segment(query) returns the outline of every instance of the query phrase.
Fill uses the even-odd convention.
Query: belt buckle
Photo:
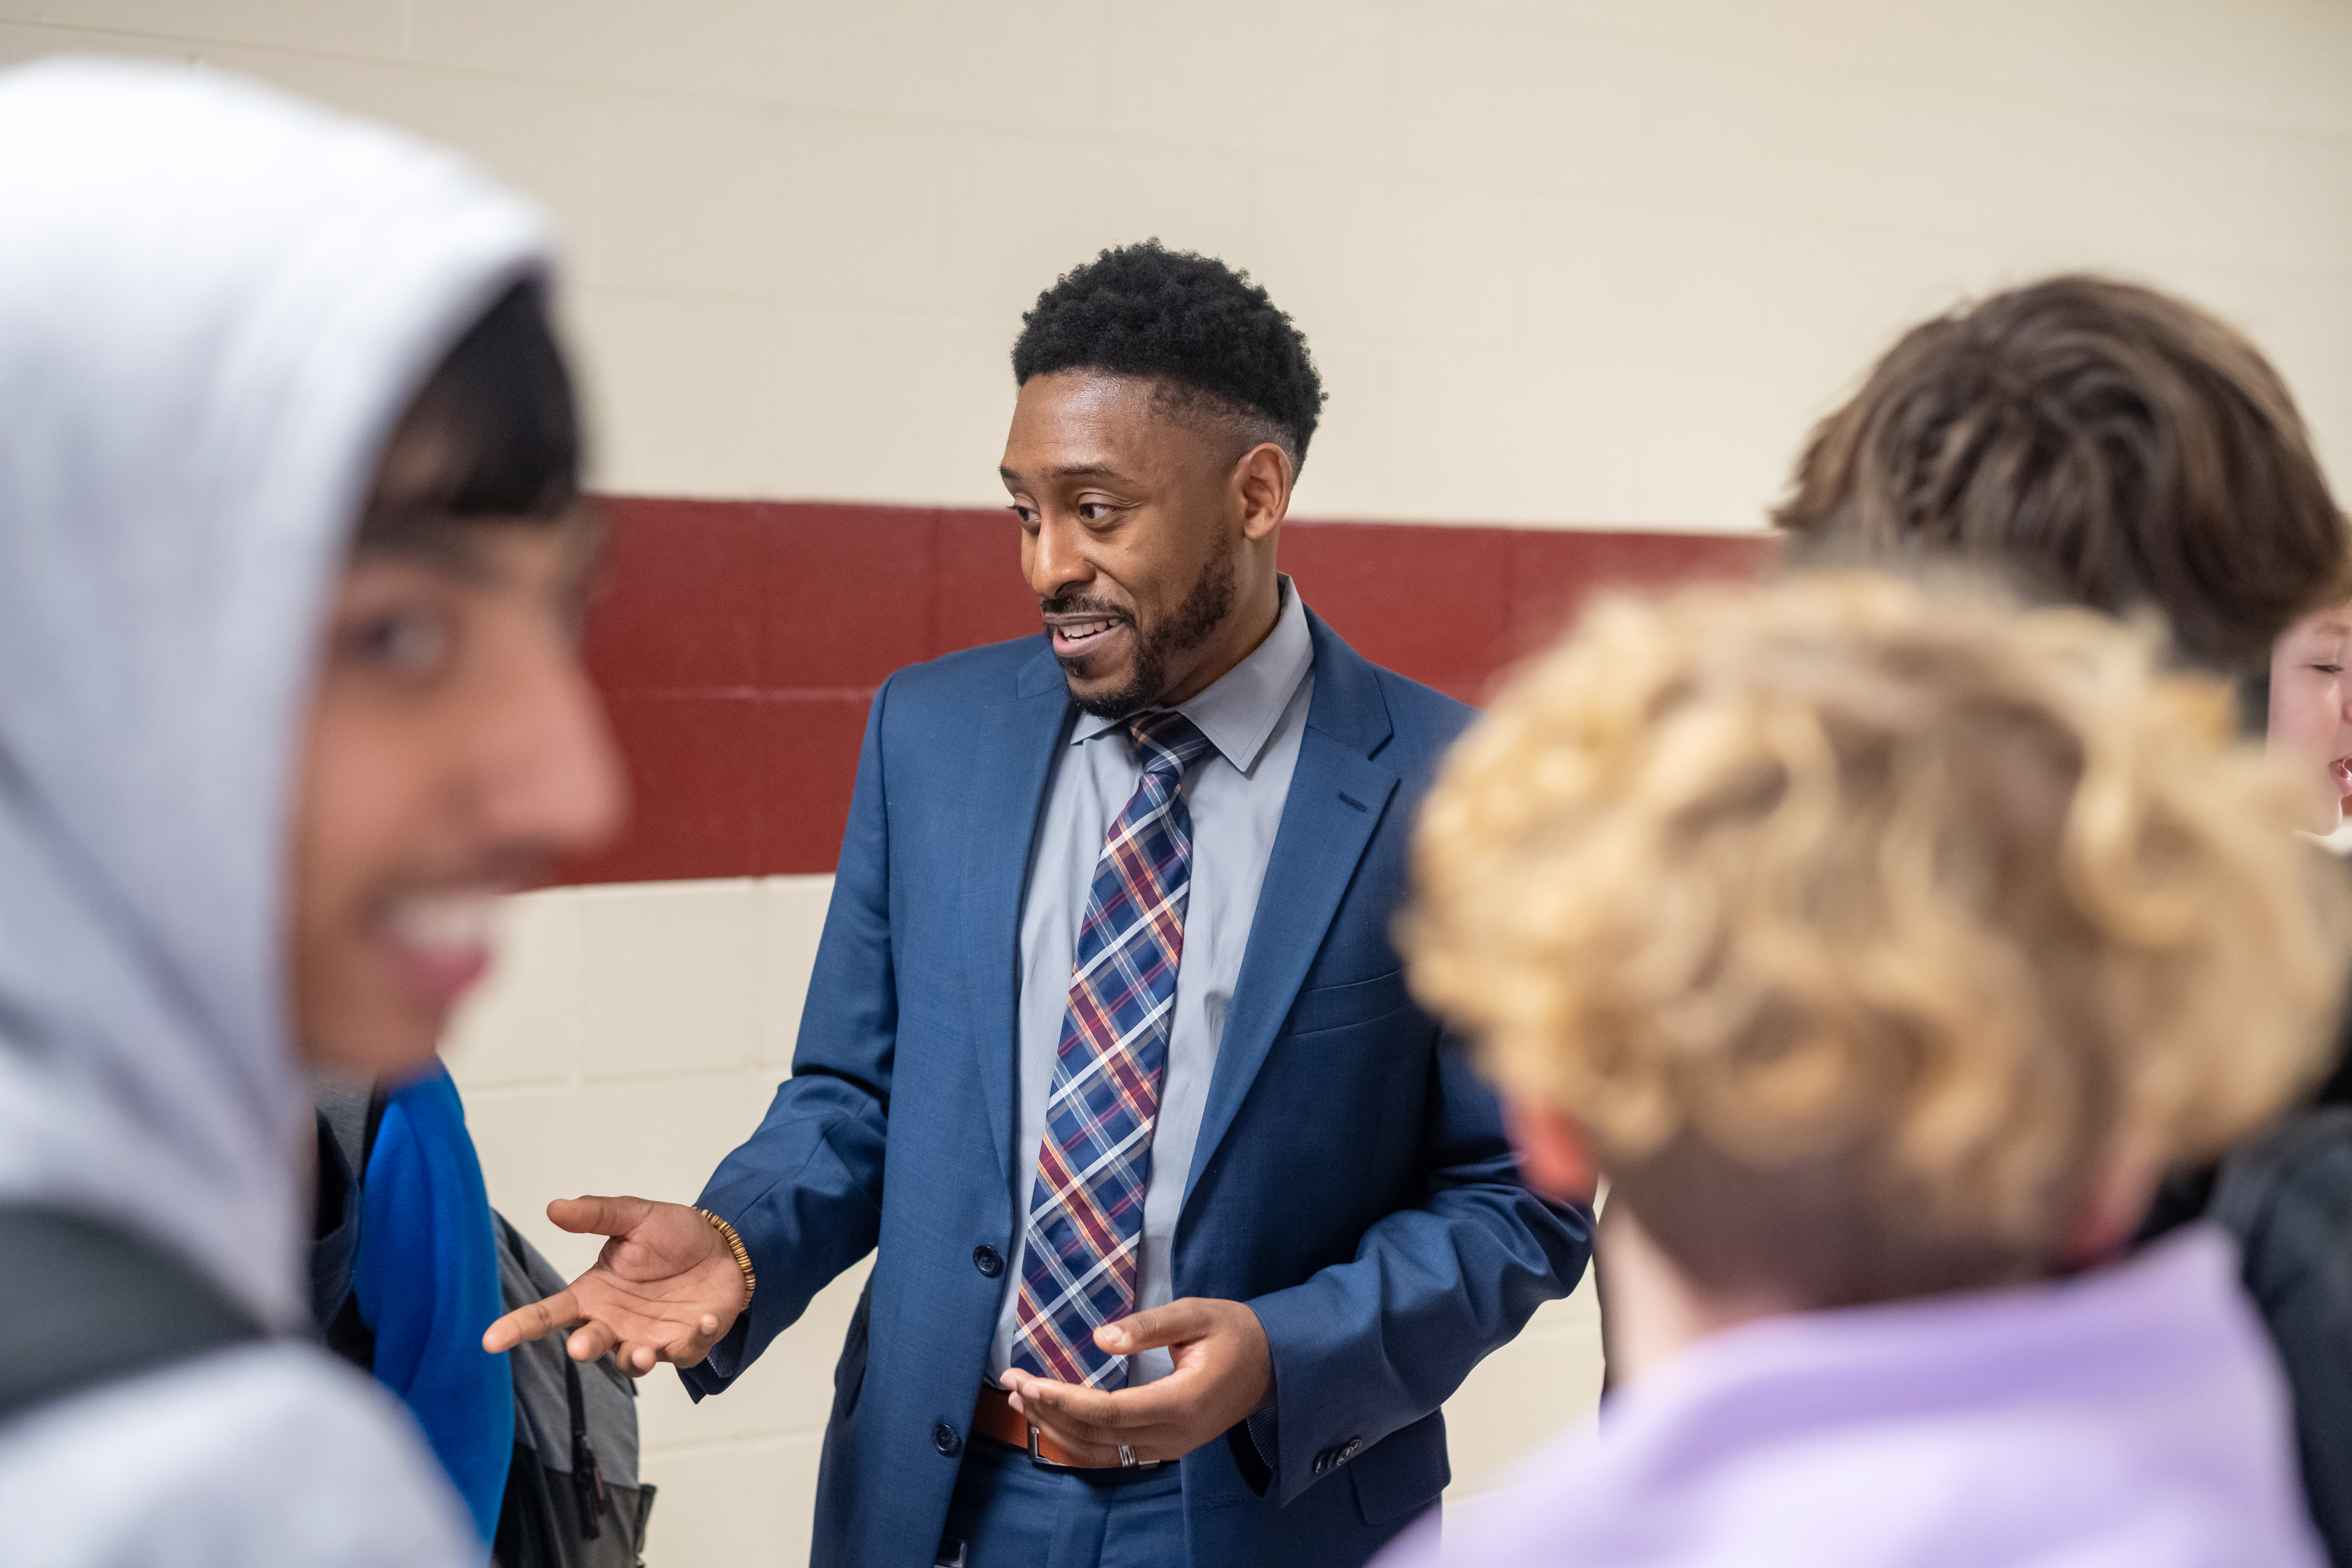
[[[1155,1470],[1169,1461],[1164,1460],[1124,1462],[1119,1466],[1109,1467],[1070,1465],[1045,1459],[1040,1450],[1040,1430],[1034,1424],[1026,1424],[1027,1453],[1031,1463],[1037,1468],[1050,1473],[1097,1476],[1108,1473],[1125,1474]],[[1127,1456],[1122,1448],[1123,1461]]]
[[[1027,1436],[1027,1454],[1032,1465],[1040,1470],[1060,1474],[1076,1474],[1089,1473],[1097,1468],[1065,1464],[1046,1459],[1040,1451],[1040,1429],[1034,1424],[1025,1424]]]

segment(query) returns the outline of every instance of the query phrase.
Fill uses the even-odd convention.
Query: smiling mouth
[[[452,1005],[483,978],[489,968],[498,910],[505,887],[474,887],[406,895],[392,902],[379,926],[394,970],[405,988],[418,999],[443,1009]]]
[[[1048,623],[1055,656],[1064,659],[1081,659],[1108,644],[1129,623],[1118,617],[1106,616],[1066,619]]]

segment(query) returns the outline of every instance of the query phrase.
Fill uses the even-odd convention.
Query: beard
[[[1156,706],[1167,689],[1166,666],[1171,658],[1194,650],[1207,641],[1229,615],[1236,596],[1237,571],[1234,556],[1223,552],[1209,561],[1182,602],[1167,620],[1148,627],[1136,621],[1136,650],[1131,678],[1123,688],[1088,698],[1072,691],[1072,700],[1087,713],[1105,719],[1120,720]],[[1058,612],[1105,608],[1081,600],[1056,601],[1047,607]],[[1075,678],[1083,660],[1061,659],[1066,673]]]

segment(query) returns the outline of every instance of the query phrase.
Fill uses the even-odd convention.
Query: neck
[[[1612,1382],[1621,1386],[1636,1383],[1698,1342],[1743,1323],[1805,1310],[1796,1293],[1760,1289],[1727,1294],[1702,1290],[1643,1228],[1629,1206],[1620,1204],[1605,1207],[1597,1236],[1597,1272],[1608,1331],[1607,1353]]]

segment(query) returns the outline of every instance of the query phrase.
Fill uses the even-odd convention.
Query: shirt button
[[[997,1278],[1003,1271],[1004,1265],[1003,1257],[992,1247],[983,1244],[974,1248],[972,1255],[973,1265],[982,1276],[991,1279]]]
[[[934,1445],[938,1451],[944,1456],[953,1457],[961,1450],[961,1442],[955,1426],[942,1421],[934,1426],[932,1435]]]

